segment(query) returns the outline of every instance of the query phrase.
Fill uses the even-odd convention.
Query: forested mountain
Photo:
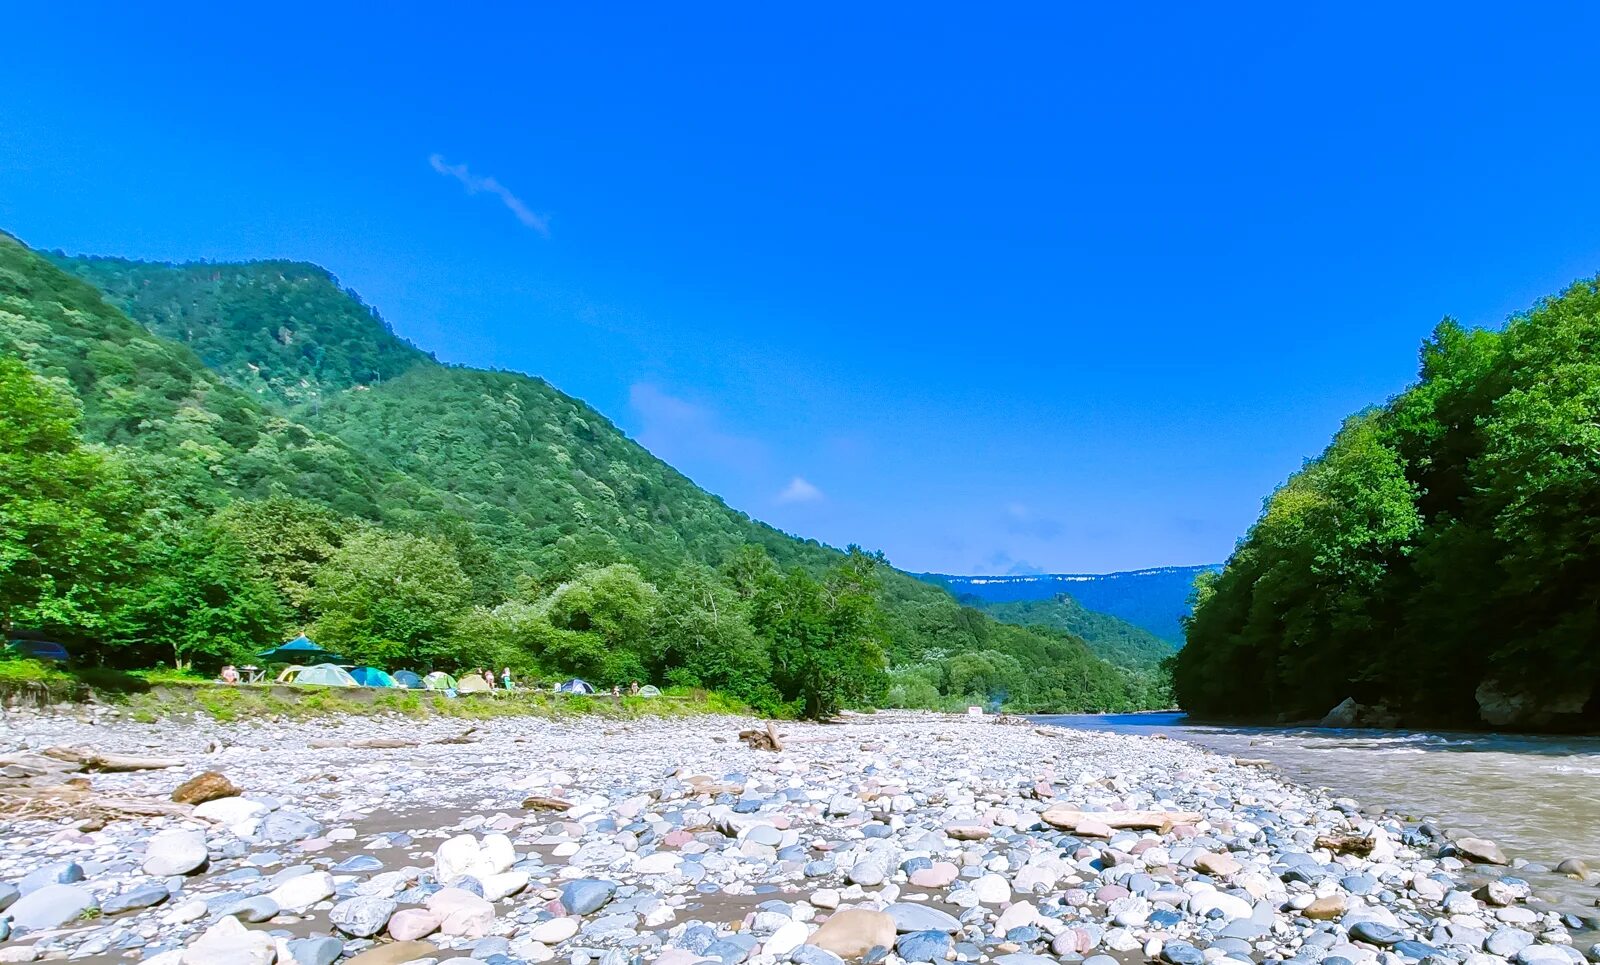
[[[1600,542],[1600,287],[1587,279],[1510,320],[1502,331],[1469,330],[1446,318],[1422,346],[1419,382],[1384,405],[1350,417],[1328,446],[1277,490],[1220,575],[1202,578],[1186,644],[1176,663],[1176,685],[1183,707],[1207,715],[1318,717],[1348,697],[1406,720],[1522,726],[1593,726],[1600,721]]]
[[[0,523],[0,561],[0,621],[61,636],[83,656],[126,665],[160,659],[209,663],[241,656],[303,628],[351,658],[419,669],[509,663],[525,676],[578,673],[609,682],[641,678],[718,687],[776,712],[822,713],[841,703],[955,704],[1003,701],[1016,708],[1124,708],[1152,703],[1151,682],[1099,659],[1067,632],[1003,625],[861,552],[846,553],[785,535],[734,510],[629,440],[600,414],[533,377],[445,366],[406,343],[323,269],[287,262],[175,265],[54,256],[55,265],[0,234],[0,357],[0,388],[20,411],[48,413],[48,448],[0,438]],[[83,517],[83,541],[54,556],[40,552],[50,530],[27,521]],[[71,465],[87,483],[69,492],[47,485],[51,464]],[[93,507],[72,494],[96,488],[122,495]]]
[[[986,602],[969,597],[959,598],[1004,622],[1033,626],[1045,626],[1065,631],[1083,639],[1097,655],[1117,665],[1153,672],[1179,649],[1173,643],[1115,616],[1087,609],[1070,594],[1060,593],[1048,600],[1023,600],[1007,602]]]
[[[1161,567],[1101,574],[1033,574],[990,576],[960,576],[941,574],[918,574],[919,578],[947,588],[959,598],[971,597],[989,603],[1050,600],[1065,592],[1090,611],[1112,615],[1179,646],[1183,642],[1182,618],[1189,612],[1189,601],[1197,575],[1220,568],[1215,565]]]

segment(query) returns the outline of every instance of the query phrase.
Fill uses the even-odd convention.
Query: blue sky
[[[647,446],[734,505],[794,533],[883,549],[898,566],[954,572],[1096,571],[1223,559],[1273,486],[1322,447],[1345,414],[1400,390],[1414,375],[1417,344],[1443,314],[1488,325],[1600,267],[1600,165],[1594,4],[1151,6],[987,5],[961,16],[918,5],[601,7],[530,12],[479,5],[371,15],[363,9],[277,3],[269,10],[218,5],[32,5],[7,12],[8,52],[0,62],[0,225],[39,247],[160,259],[290,257],[322,263],[379,308],[399,332],[448,361],[532,372],[594,405]]]

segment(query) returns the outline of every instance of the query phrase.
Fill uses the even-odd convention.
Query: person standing
[[[512,689],[512,680],[510,668],[507,666],[502,669],[501,676],[502,684],[504,690],[509,691]]]

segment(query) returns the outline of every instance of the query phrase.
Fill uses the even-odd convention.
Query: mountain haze
[[[1086,609],[1115,616],[1175,645],[1183,644],[1182,617],[1188,613],[1195,580],[1200,574],[1220,569],[1216,563],[1196,566],[1173,566],[1100,574],[1037,574],[986,576],[961,576],[929,573],[917,574],[919,578],[946,588],[959,597],[971,597],[986,603],[1050,600],[1065,592]]]

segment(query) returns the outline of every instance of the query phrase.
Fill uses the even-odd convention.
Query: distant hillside
[[[978,608],[1005,622],[1031,626],[1044,626],[1066,631],[1085,640],[1097,655],[1117,665],[1148,671],[1156,670],[1162,660],[1178,651],[1174,643],[1113,615],[1087,609],[1069,594],[1061,593],[1048,600],[1024,600],[1005,602],[977,602]],[[961,597],[963,602],[974,602],[975,596]]]
[[[1219,570],[1220,566],[1212,564],[1197,566],[1174,566],[1101,574],[1050,574],[1007,576],[961,576],[938,574],[916,574],[922,579],[947,588],[958,597],[969,596],[988,603],[1049,600],[1065,591],[1086,609],[1116,616],[1180,647],[1184,639],[1180,621],[1189,609],[1189,598],[1197,575]]]
[[[132,479],[137,517],[113,535],[138,548],[102,586],[90,585],[66,564],[95,553],[64,554],[44,596],[36,578],[6,590],[12,559],[0,545],[0,622],[39,628],[93,659],[128,665],[162,659],[219,666],[306,629],[343,654],[396,667],[511,666],[526,677],[584,675],[605,682],[645,678],[724,689],[771,710],[817,713],[834,703],[963,707],[978,701],[1024,710],[1127,709],[1165,703],[1165,684],[1097,657],[1079,636],[1055,627],[1004,624],[873,558],[785,534],[732,508],[622,434],[604,415],[534,376],[445,365],[408,343],[323,267],[288,261],[170,264],[37,253],[0,231],[0,356],[8,392],[37,411],[74,413],[51,430],[68,458],[99,465],[107,479]],[[9,513],[27,476],[0,477],[0,543],[10,536]],[[64,490],[52,512],[90,514],[95,510]],[[68,612],[60,598],[68,591],[100,602]]]

